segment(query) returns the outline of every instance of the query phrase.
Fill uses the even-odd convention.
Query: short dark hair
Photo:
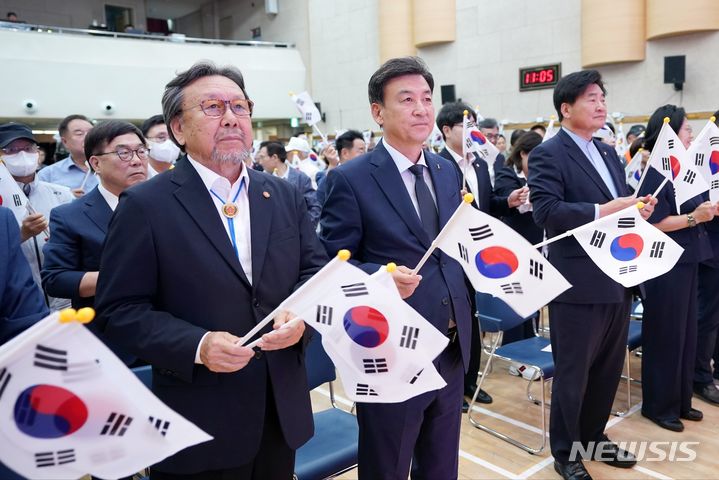
[[[335,142],[335,148],[339,156],[341,153],[342,149],[350,149],[353,147],[354,141],[358,139],[364,141],[364,137],[360,131],[354,130],[349,130],[336,137]]]
[[[164,117],[161,113],[156,115],[152,116],[145,120],[142,124],[140,128],[144,136],[147,136],[150,129],[157,125],[165,125]]]
[[[518,137],[509,156],[506,161],[506,165],[511,166],[517,171],[522,171],[522,163],[521,152],[528,154],[535,148],[542,143],[543,137],[537,133],[532,131],[528,131]]]
[[[287,157],[287,153],[283,144],[279,142],[275,141],[264,141],[260,143],[258,151],[263,148],[266,148],[268,156],[278,155],[277,156],[281,162],[285,162]]]
[[[477,123],[478,128],[483,129],[481,128],[492,129],[500,127],[496,119],[492,118],[485,118],[479,122]]]
[[[532,125],[529,129],[530,131],[534,131],[538,129],[539,129],[546,133],[547,128],[546,128],[544,124],[540,123],[539,123]]]
[[[553,103],[558,116],[559,121],[563,120],[561,109],[562,104],[567,103],[571,105],[575,103],[578,97],[584,93],[590,85],[595,84],[601,88],[603,95],[607,93],[602,80],[601,74],[596,70],[585,70],[571,73],[561,78],[554,89],[553,96]]]
[[[669,124],[676,134],[678,133],[685,119],[686,115],[685,109],[671,104],[667,104],[658,108],[651,116],[647,124],[644,139],[644,145],[647,150],[651,151],[654,147],[659,135],[665,116],[670,118]]]
[[[182,113],[183,92],[184,88],[200,78],[211,76],[223,76],[235,82],[241,89],[246,99],[250,100],[245,89],[243,76],[237,68],[228,65],[220,67],[209,61],[201,61],[196,63],[187,70],[180,73],[166,85],[162,98],[162,107],[165,123],[168,127],[168,133],[173,142],[177,144],[184,153],[185,149],[176,139],[170,127],[172,121]]]
[[[100,153],[117,137],[122,135],[134,133],[142,143],[147,146],[146,140],[139,128],[129,122],[117,120],[108,120],[100,123],[91,130],[85,138],[84,145],[84,150],[87,160],[93,155]]]
[[[527,131],[520,129],[518,129],[513,131],[510,137],[510,146],[514,146],[517,140],[525,133],[527,133]]]
[[[629,148],[629,153],[632,158],[635,156],[639,149],[643,148],[644,144],[644,137],[637,137],[631,144]]]
[[[438,128],[442,133],[443,139],[447,140],[442,127],[447,126],[452,127],[458,123],[463,123],[464,111],[468,111],[468,115],[471,116],[473,121],[476,121],[476,115],[473,109],[468,104],[461,102],[452,102],[444,104],[437,115],[436,122]]]
[[[63,118],[58,127],[58,131],[61,138],[67,133],[69,127],[69,123],[75,120],[83,120],[89,122],[87,123],[92,123],[86,116],[78,114],[72,114]]]
[[[401,76],[410,75],[421,75],[427,82],[431,91],[433,91],[434,85],[433,77],[424,61],[420,58],[415,56],[388,59],[371,77],[368,84],[368,95],[370,104],[376,103],[383,104],[384,100],[384,89],[387,83],[393,79]]]
[[[12,11],[8,11],[6,15],[6,18],[10,18],[12,16],[17,17],[17,15],[16,13]]]

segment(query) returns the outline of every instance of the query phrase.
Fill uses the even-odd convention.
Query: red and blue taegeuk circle
[[[719,173],[719,151],[712,151],[710,158],[710,163],[709,163],[712,176],[718,173]]]
[[[84,402],[71,391],[54,385],[41,384],[28,387],[20,393],[15,403],[13,418],[18,429],[31,437],[43,439],[53,439],[67,436],[79,430],[85,423],[88,417],[88,409]]]
[[[612,242],[610,246],[610,254],[616,259],[620,261],[630,261],[636,259],[642,253],[644,242],[641,236],[633,233],[629,233],[616,237]]]
[[[372,348],[380,346],[388,338],[389,332],[389,328],[388,321],[382,313],[372,307],[366,306],[357,306],[348,310],[345,314],[343,320],[343,324],[346,332],[352,340],[354,342],[366,348]]]
[[[642,173],[640,169],[638,169],[634,172],[633,176],[636,181],[639,181],[641,177],[641,173]]]
[[[517,256],[510,250],[506,248],[498,246],[494,246],[485,248],[476,254],[475,261],[479,273],[488,278],[495,279],[503,278],[509,276],[517,270],[519,262]]]
[[[672,180],[676,179],[679,174],[681,167],[681,165],[679,161],[676,157],[672,156],[670,156],[670,163],[672,175]]]
[[[316,153],[312,152],[310,152],[309,155],[308,154],[310,160],[315,162],[318,161],[318,157]]]
[[[472,141],[479,144],[480,145],[484,145],[487,141],[485,136],[478,130],[474,129],[473,128],[470,132],[470,137]]]

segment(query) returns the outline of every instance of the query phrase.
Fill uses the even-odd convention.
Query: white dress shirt
[[[114,212],[119,202],[119,197],[114,194],[108,190],[100,183],[97,188],[99,192],[105,200],[112,211]]]
[[[413,204],[415,210],[419,218],[419,205],[416,197],[415,186],[416,178],[414,174],[408,169],[416,164],[410,160],[405,156],[393,147],[383,138],[381,141],[397,167],[402,178],[403,182]],[[432,181],[426,161],[424,157],[424,152],[421,151],[419,160],[415,163],[418,165],[423,165],[423,177],[427,185],[435,203],[437,203]]]
[[[479,207],[479,189],[477,175],[472,162],[469,161],[461,155],[460,155],[447,146],[446,147],[447,149],[459,166],[461,171],[463,172],[463,176],[466,176],[466,180],[469,187],[470,191],[474,196],[477,204]]]

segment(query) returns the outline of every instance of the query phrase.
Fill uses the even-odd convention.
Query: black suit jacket
[[[595,214],[595,204],[603,204],[614,198],[599,174],[590,161],[566,132],[560,130],[555,136],[538,146],[530,153],[528,179],[533,207],[533,217],[538,226],[545,228],[548,239],[594,220]],[[603,273],[587,255],[574,237],[570,236],[549,245],[549,260],[573,286],[554,301],[579,304],[618,303],[626,299],[626,289]],[[623,168],[614,149],[606,144],[592,140],[603,157],[619,196],[629,195],[625,181]]]
[[[510,213],[510,209],[507,203],[507,196],[503,197],[495,194],[490,180],[489,169],[487,163],[475,155],[475,160],[471,163],[476,174],[477,178],[479,192],[472,192],[468,185],[467,190],[475,196],[473,206],[488,214],[496,217],[500,217]],[[459,174],[460,180],[460,191],[462,188],[461,181],[463,173],[457,162],[445,147],[439,154],[439,155],[450,161]],[[479,206],[476,204],[479,200]]]
[[[512,208],[510,213],[502,217],[502,221],[520,234],[532,244],[537,244],[543,240],[543,229],[535,224],[531,211],[520,213],[516,208]],[[501,167],[495,164],[495,184],[494,189],[496,194],[500,196],[506,195],[507,196],[514,190],[524,187],[527,183],[525,179],[520,177],[514,172],[514,168],[505,165]]]
[[[319,270],[328,260],[309,220],[304,197],[291,183],[248,169],[253,283],[249,284],[208,191],[194,167],[183,157],[173,170],[124,191],[108,232],[98,287],[97,303],[105,333],[153,366],[153,392],[168,405],[213,436],[214,440],[182,451],[158,464],[158,471],[185,473],[232,468],[249,462],[259,449],[265,416],[266,395],[271,384],[284,437],[290,448],[297,448],[310,438],[314,430],[301,342],[287,349],[262,353],[236,373],[215,373],[193,362],[200,340],[207,331],[226,331],[241,337],[292,293],[297,286]]]

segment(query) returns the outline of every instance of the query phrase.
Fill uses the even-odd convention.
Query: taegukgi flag
[[[99,340],[79,322],[61,323],[60,318],[74,315],[74,311],[63,311],[51,315],[0,347],[0,461],[23,476],[34,479],[78,478],[87,474],[106,479],[129,476],[187,447],[211,440],[210,436],[169,408],[152,394],[132,372]],[[76,315],[93,314],[83,309]]]
[[[291,97],[297,108],[301,114],[302,120],[310,126],[314,125],[321,121],[321,115],[319,111],[308,92],[305,91],[298,94],[292,94]]]
[[[608,276],[625,287],[633,287],[647,280],[660,276],[672,269],[684,250],[675,241],[643,219],[635,205],[575,229],[574,236],[595,264]]]
[[[0,161],[0,205],[8,208],[12,210],[19,224],[21,224],[23,219],[28,215],[28,200],[2,161]]]
[[[371,276],[346,261],[349,252],[341,254],[330,262],[283,303],[280,308],[291,311],[321,334],[323,346],[337,368],[348,396],[354,401],[377,403],[399,402],[446,385],[432,363],[448,343],[448,339],[401,299],[395,287],[389,283],[392,279],[382,278],[382,272]]]
[[[687,153],[689,161],[693,163],[709,185],[710,200],[713,204],[719,201],[719,127],[714,123],[715,119],[713,116],[690,145]]]
[[[561,274],[526,240],[514,230],[502,222],[470,206],[472,195],[466,195],[465,199],[438,235],[436,241],[437,246],[460,263],[476,291],[490,294],[504,301],[522,317],[529,317],[571,286]]]
[[[642,173],[642,155],[643,149],[640,148],[632,158],[630,162],[626,165],[625,170],[626,181],[627,185],[636,191],[638,185],[640,181]]]

